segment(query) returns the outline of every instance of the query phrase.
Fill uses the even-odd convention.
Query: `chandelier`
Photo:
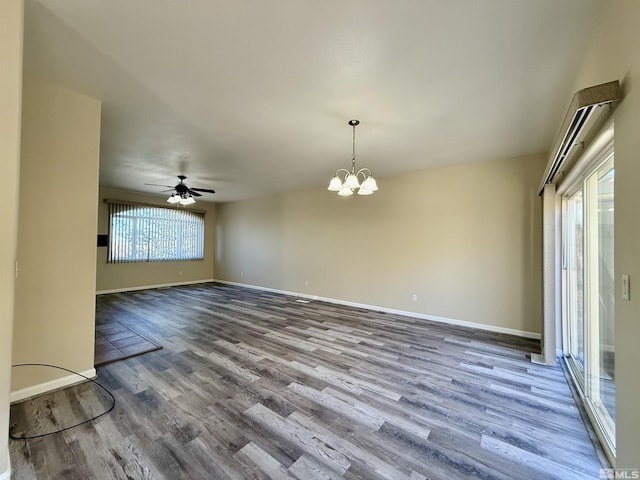
[[[357,190],[357,195],[370,195],[378,190],[377,183],[371,172],[368,168],[361,168],[356,171],[355,136],[355,128],[360,122],[354,119],[347,122],[353,128],[353,138],[352,161],[351,170],[341,168],[337,170],[334,176],[329,182],[328,190],[337,192],[341,196],[350,196]],[[339,177],[342,173],[343,178]],[[362,177],[362,182],[359,181]]]

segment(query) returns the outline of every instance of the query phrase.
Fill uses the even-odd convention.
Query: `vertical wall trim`
[[[562,220],[563,216],[562,203],[562,198],[558,193],[556,188],[555,203],[555,267],[555,310],[556,354],[556,358],[562,357],[564,353],[563,337],[564,333],[563,326],[563,298],[562,294],[563,282],[563,231]]]
[[[541,340],[541,354],[532,354],[532,362],[548,365],[556,365],[556,319],[557,307],[556,300],[556,280],[557,276],[556,265],[557,248],[556,243],[556,230],[557,226],[556,215],[556,188],[554,184],[546,184],[542,194],[543,210],[543,322]]]
[[[0,104],[0,154],[3,177],[3,201],[0,210],[0,224],[3,230],[0,240],[0,326],[0,480],[10,480],[11,473],[8,446],[8,437],[10,410],[9,403],[11,380],[12,347],[15,310],[15,290],[18,267],[16,262],[17,258],[21,132],[21,104],[22,100],[24,9],[24,0],[1,0],[0,5],[0,69],[1,73]]]

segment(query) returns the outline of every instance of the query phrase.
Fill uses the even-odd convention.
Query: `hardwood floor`
[[[321,302],[299,303],[292,297],[216,284],[199,285],[98,296],[98,320],[111,319],[128,325],[164,349],[98,368],[99,380],[118,400],[114,411],[96,421],[57,435],[26,441],[11,441],[10,450],[14,479],[288,479],[407,479],[411,480],[494,479],[596,479],[601,468],[561,369],[533,365],[527,356],[539,347],[535,341]],[[108,401],[94,385],[86,383],[12,406],[13,434],[45,432],[101,412]]]

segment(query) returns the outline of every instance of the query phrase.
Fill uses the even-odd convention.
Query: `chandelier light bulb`
[[[348,174],[345,180],[345,184],[347,187],[352,189],[359,188],[360,186],[359,180],[355,174]]]
[[[372,176],[368,176],[364,181],[361,186],[361,188],[363,188],[372,192],[374,192],[378,190],[377,183],[374,177]]]
[[[328,187],[328,190],[337,192],[341,190],[342,185],[342,181],[337,175],[332,178]]]

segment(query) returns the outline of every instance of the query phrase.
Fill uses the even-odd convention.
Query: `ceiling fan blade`
[[[201,194],[191,189],[188,189],[188,192],[193,196],[198,197],[202,196]]]
[[[215,190],[211,189],[195,188],[191,188],[192,191],[196,191],[208,193],[215,193]]]
[[[145,183],[144,185],[152,186],[156,186],[161,187],[172,188],[173,190],[174,186],[171,186],[155,184]]]

